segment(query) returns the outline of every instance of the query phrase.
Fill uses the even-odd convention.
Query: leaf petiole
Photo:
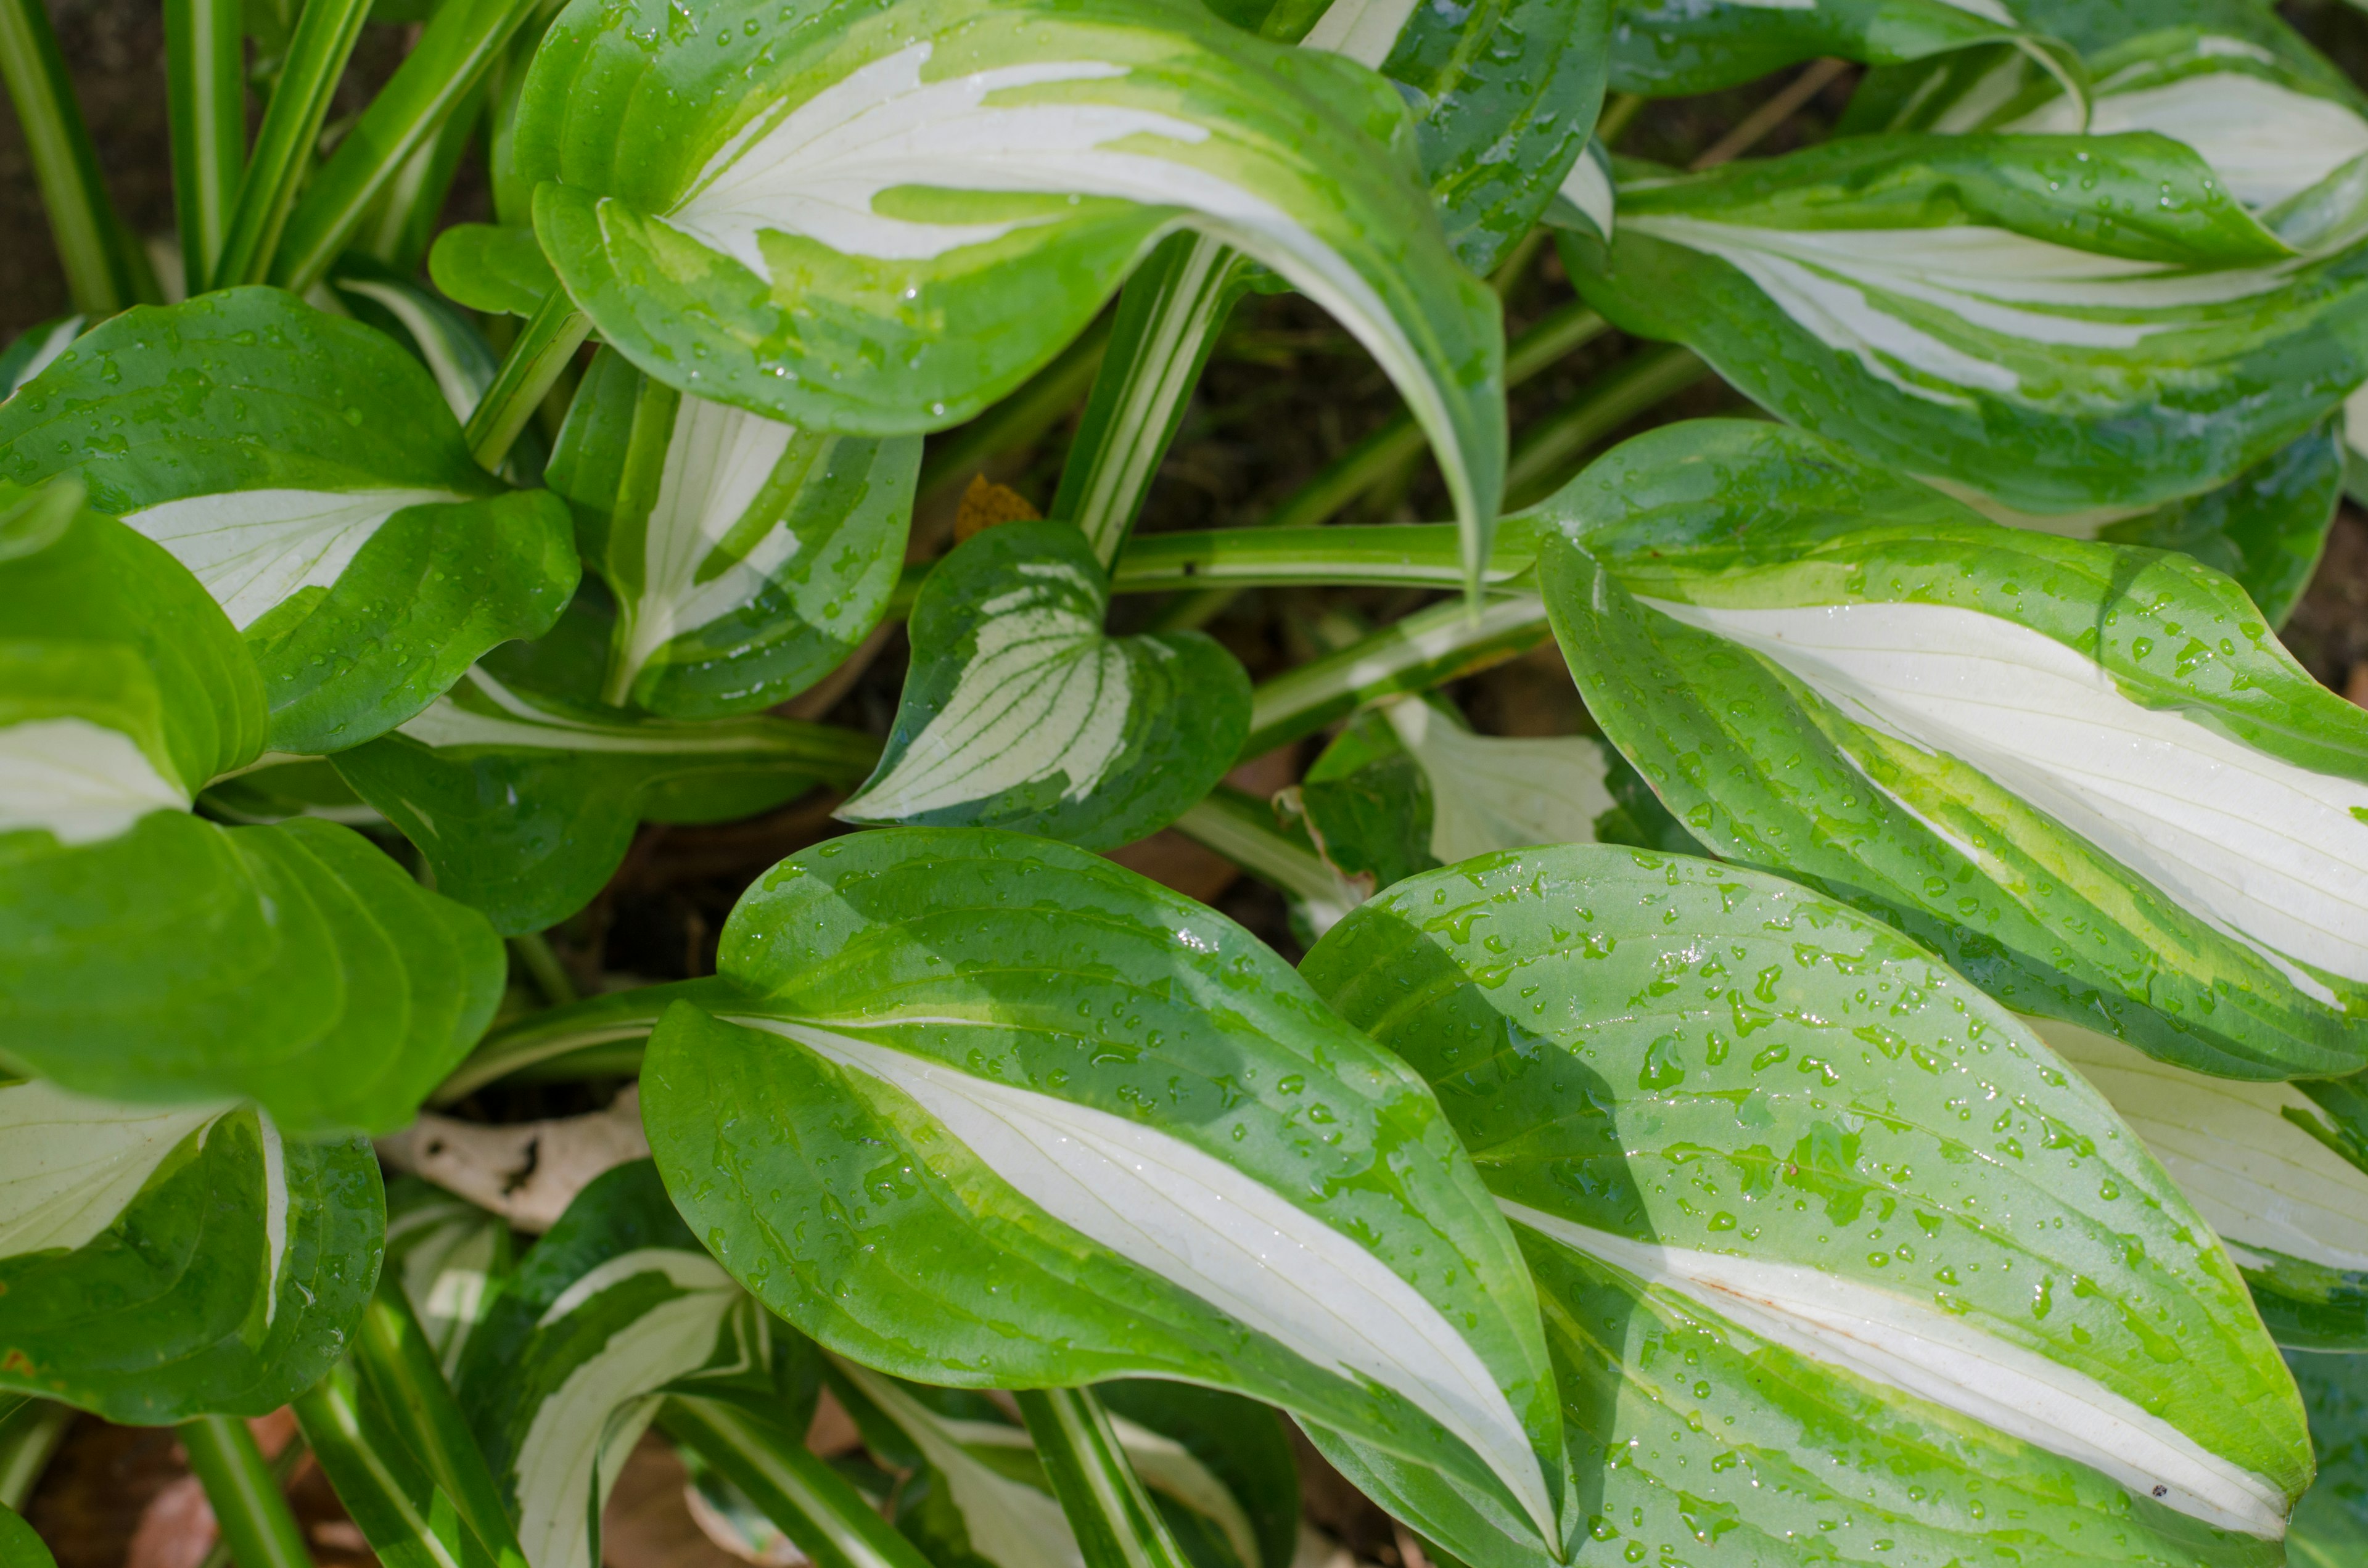
[[[576,351],[590,335],[590,321],[561,290],[553,290],[512,343],[493,381],[469,418],[463,435],[475,459],[490,472],[496,472],[546,394],[567,369]]]

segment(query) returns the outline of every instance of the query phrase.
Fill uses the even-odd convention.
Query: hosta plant
[[[670,1446],[708,1534],[746,1559],[848,1568],[1284,1568],[1327,1543],[1303,1517],[1301,1475],[1327,1466],[1365,1495],[1395,1568],[1664,1564],[2330,1568],[2368,1548],[2368,715],[2315,680],[2280,641],[2367,452],[2368,95],[2254,0],[567,0],[165,1],[175,233],[142,234],[112,207],[45,11],[0,0],[0,57],[74,307],[0,352],[0,1558],[47,1558],[21,1509],[69,1411],[176,1428],[239,1568],[297,1568],[307,1550],[244,1418],[279,1411],[388,1568],[595,1568],[609,1495],[638,1449]],[[1177,442],[1229,420],[1308,459],[1255,527],[1176,528]],[[692,861],[732,902],[646,973],[603,959],[656,868]],[[1741,90],[1765,100],[1679,168],[1646,100]],[[1555,687],[1554,722],[1475,704],[1474,673],[1512,659]],[[1224,409],[1225,376],[1287,339],[1335,357]],[[370,27],[412,29],[359,113],[332,113]],[[1831,115],[1772,156],[1763,140],[1823,82]]]

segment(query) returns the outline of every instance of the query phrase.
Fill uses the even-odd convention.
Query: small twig
[[[1847,68],[1849,62],[1827,57],[1812,62],[1793,81],[1753,111],[1693,161],[1690,169],[1698,172],[1718,165],[1747,152],[1791,117]]]

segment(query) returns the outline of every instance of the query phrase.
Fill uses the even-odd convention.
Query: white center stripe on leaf
[[[2278,1485],[2204,1449],[2189,1435],[2085,1376],[2038,1353],[1995,1337],[1930,1305],[1809,1267],[1634,1241],[1498,1199],[1507,1216],[1539,1233],[1704,1306],[1761,1339],[1982,1421],[2006,1434],[2091,1467],[2135,1492],[2215,1526],[2276,1540],[2284,1534],[2286,1498]]]
[[[815,1025],[736,1016],[731,1021],[794,1040],[825,1059],[879,1080],[907,1096],[1025,1198],[1096,1243],[1181,1287],[1317,1366],[1395,1390],[1463,1441],[1500,1477],[1550,1540],[1557,1539],[1543,1471],[1499,1384],[1474,1349],[1417,1290],[1366,1250],[1242,1172],[1182,1141],[1117,1115],[964,1074],[938,1062]]]
[[[18,372],[17,385],[20,387],[44,370],[68,347],[87,324],[88,317],[77,313],[57,322],[30,354]]]
[[[258,1106],[255,1108],[262,1165],[265,1241],[264,1277],[266,1329],[274,1322],[279,1300],[279,1276],[288,1250],[290,1197],[286,1179],[284,1145],[279,1130],[268,1112]]]
[[[1103,635],[1099,623],[1067,600],[1059,585],[1049,580],[1005,594],[985,604],[973,654],[957,677],[956,688],[909,744],[888,774],[847,804],[875,819],[905,818],[974,801],[1056,776],[1066,778],[1063,800],[1082,800],[1122,756],[1132,691],[1129,652]],[[1091,591],[1073,569],[1056,562],[1024,563],[1019,571],[1044,580],[1055,576],[1081,593]],[[1151,657],[1156,644],[1137,644]]]
[[[1497,850],[1527,846],[1595,842],[1594,822],[1616,804],[1603,781],[1605,764],[1600,745],[1589,737],[1500,738],[1465,732],[1421,700],[1408,699],[1384,710],[1402,743],[1420,765],[1432,786],[1434,823],[1429,850],[1445,865]]]
[[[71,1093],[36,1079],[0,1088],[0,1257],[12,1257],[50,1249],[78,1250],[115,1222],[169,1154],[233,1108],[223,1103],[163,1108],[125,1105]]]
[[[467,422],[483,391],[453,356],[446,341],[447,327],[405,290],[370,279],[340,278],[338,290],[368,298],[393,315],[420,350],[445,402],[458,420]]]
[[[945,1481],[973,1552],[996,1568],[1085,1568],[1085,1559],[1060,1504],[1047,1493],[1008,1475],[974,1457],[967,1442],[974,1424],[952,1422],[927,1407],[898,1384],[849,1362],[838,1361],[839,1369],[910,1437],[929,1465]],[[1023,1430],[1009,1429],[1014,1446],[1033,1449]]]
[[[731,1290],[736,1288],[727,1273],[711,1256],[673,1247],[636,1249],[608,1259],[575,1279],[554,1300],[537,1321],[536,1328],[543,1329],[572,1314],[586,1302],[626,1279],[643,1274],[661,1275],[675,1287],[687,1291]]]
[[[2182,142],[2206,160],[2237,199],[2255,208],[2270,207],[2310,187],[2368,150],[2368,122],[2341,102],[2299,91],[2240,70],[2219,70],[2127,92],[2102,92],[2095,100],[2088,130],[2094,135],[2152,131]],[[2078,105],[2058,98],[1998,129],[2017,133],[2071,134],[2080,131]]]
[[[65,846],[99,842],[125,834],[142,817],[156,810],[188,811],[191,801],[124,733],[78,718],[27,720],[0,729],[0,834],[45,829]]]
[[[391,515],[412,506],[466,502],[470,496],[441,489],[392,487],[348,492],[273,489],[232,492],[166,502],[125,515],[121,520],[167,550],[197,576],[241,631],[305,586],[329,587]]]
[[[1302,47],[1314,51],[1341,54],[1376,70],[1385,62],[1416,9],[1417,0],[1334,0],[1302,40]]]
[[[2368,982],[2368,785],[2304,769],[2250,747],[2177,711],[2146,708],[2125,697],[2096,663],[2039,632],[1998,617],[1944,605],[1874,604],[1747,609],[1645,600],[1660,612],[1755,650],[1793,674],[1853,719],[1917,746],[1968,763],[2135,871],[2192,914],[2266,954]],[[2288,963],[2280,966],[2302,988],[2328,1002],[2332,993]]]
[[[2146,1142],[2207,1222],[2228,1243],[2348,1271],[2368,1271],[2368,1176],[2289,1118],[2288,1112],[2322,1124],[2326,1113],[2288,1084],[2237,1081],[2199,1074],[2153,1059],[2112,1038],[2058,1020],[2031,1017],[2025,1021],[2099,1089]]]
[[[1591,143],[1574,164],[1559,190],[1560,195],[1573,203],[1596,227],[1601,236],[1608,241],[1613,235],[1616,214],[1616,196],[1611,174],[1600,153],[1600,143]]]
[[[398,728],[402,734],[435,748],[476,746],[622,754],[757,754],[785,749],[783,741],[757,726],[722,722],[697,723],[646,720],[635,724],[602,724],[537,709],[480,669],[473,669],[453,690],[480,699],[497,711],[459,702],[449,693]]]
[[[777,523],[739,559],[718,572],[709,571],[712,557],[759,499],[797,432],[795,426],[720,403],[686,396],[680,400],[664,461],[658,493],[644,527],[642,587],[621,606],[632,628],[627,651],[611,686],[620,700],[651,656],[679,633],[695,629],[740,606],[794,555],[800,544],[794,532]]]

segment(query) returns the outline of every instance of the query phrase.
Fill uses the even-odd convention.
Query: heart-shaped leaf
[[[530,228],[469,223],[454,225],[438,235],[429,256],[429,272],[438,290],[458,303],[482,312],[531,317],[559,284]]]
[[[812,427],[878,436],[955,425],[1014,389],[1085,327],[1108,296],[1166,233],[1196,227],[1265,264],[1353,332],[1399,387],[1432,444],[1476,560],[1484,558],[1502,474],[1501,342],[1495,297],[1455,261],[1421,180],[1398,91],[1369,72],[1315,51],[1279,48],[1241,34],[1186,0],[1106,0],[1085,12],[1053,0],[906,0],[873,9],[825,9],[786,33],[763,0],[639,0],[630,7],[577,0],[554,24],[538,51],[519,108],[514,153],[519,176],[536,183],[535,229],[565,289],[606,341],[648,373],[683,391]]]
[[[252,647],[270,702],[272,747],[316,755],[360,744],[417,712],[484,651],[509,638],[541,634],[564,608],[579,574],[564,506],[545,492],[510,492],[474,464],[447,400],[421,364],[379,333],[312,309],[281,290],[241,288],[166,309],[136,308],[84,335],[0,409],[0,476],[24,483],[74,472],[98,509],[121,517],[197,574]]]
[[[1132,841],[1162,827],[1203,796],[1234,762],[1249,724],[1249,682],[1237,661],[1198,631],[1115,638],[1102,631],[1108,581],[1083,534],[1062,521],[1009,522],[976,535],[939,563],[924,584],[909,621],[915,658],[878,770],[837,812],[845,821],[994,826],[1035,833],[1095,849]]]
[[[1581,1480],[1568,1544],[1572,1562],[1610,1564],[1717,1545],[1717,1561],[1953,1563],[1978,1560],[2008,1525],[2065,1562],[2267,1562],[2311,1466],[2299,1401],[2233,1267],[2177,1187],[2103,1100],[1999,1006],[1885,926],[1792,882],[1735,868],[1610,846],[1556,846],[1487,857],[1405,881],[1338,925],[1303,965],[1317,992],[1433,1084],[1537,1273]],[[1477,1509],[1430,1484],[1402,1515],[1466,1562],[1508,1561]]]
[[[2107,137],[1885,135],[1847,138],[1783,157],[1678,176],[1638,165],[1620,180],[1618,234],[1610,245],[1565,233],[1560,244],[1582,293],[1623,329],[1691,346],[1735,386],[1781,417],[1845,442],[1890,468],[1982,490],[2019,511],[2054,515],[2098,506],[2147,507],[2220,486],[2306,435],[2368,374],[2368,328],[2357,303],[2368,283],[2368,261],[2346,255],[2295,257],[2226,192],[2223,179],[2186,148],[2154,134]]]
[[[285,1137],[268,1112],[230,1102],[138,1106],[85,1097],[38,1080],[0,1086],[0,1387],[65,1401],[119,1423],[156,1426],[210,1413],[265,1415],[312,1384],[344,1351],[375,1281],[384,1217],[377,1161],[364,1139],[313,1142]]]
[[[2112,1038],[2058,1020],[2033,1020],[2034,1031],[2098,1088],[2159,1159],[2199,1212],[2229,1246],[2273,1335],[2290,1348],[2354,1352],[2368,1350],[2368,1156],[2360,1128],[2342,1128],[2300,1085],[2214,1078],[2146,1057]]]
[[[863,438],[808,431],[732,406],[685,395],[641,375],[623,357],[604,349],[579,389],[547,474],[550,484],[575,506],[584,558],[609,586],[618,608],[602,698],[680,719],[756,712],[789,699],[837,666],[882,618],[902,566],[921,449],[918,437]]]
[[[0,689],[0,1062],[86,1094],[154,1101],[258,1100],[291,1136],[399,1126],[481,1032],[502,992],[505,955],[482,916],[423,890],[393,861],[350,830],[315,820],[226,829],[188,813],[189,801],[209,778],[253,760],[262,740],[262,688],[245,646],[196,579],[127,526],[85,511],[41,548],[0,562],[0,638],[8,674]]]
[[[1893,917],[2016,1009],[2106,1029],[2152,1054],[2201,1070],[2255,1078],[2347,1074],[2368,1048],[2368,715],[2318,685],[2286,653],[2234,584],[2176,555],[2000,528],[1811,437],[1759,424],[1703,422],[1668,427],[1618,448],[1542,508],[1541,575],[1558,635],[1589,710],[1689,830],[1722,856],[1793,873]]]
[[[1064,1387],[1123,1376],[1173,1377],[1278,1403],[1429,1465],[1551,1535],[1563,1456],[1527,1281],[1506,1233],[1426,1090],[1313,999],[1287,965],[1224,917],[1092,854],[1045,840],[973,829],[895,829],[831,841],[784,861],[746,893],[725,927],[718,970],[746,998],[714,1013],[677,1003],[651,1037],[642,1086],[652,1150],[685,1217],[734,1277],[827,1348],[894,1375],[972,1387]]]

